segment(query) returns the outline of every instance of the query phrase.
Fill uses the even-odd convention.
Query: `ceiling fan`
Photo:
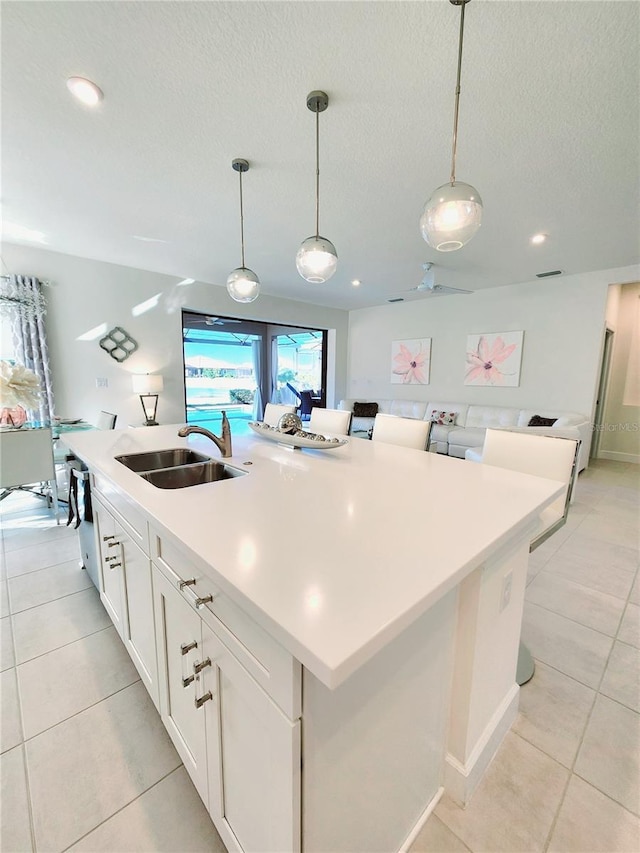
[[[227,324],[240,323],[243,321],[239,319],[227,318],[222,318],[214,316],[204,316],[200,317],[191,317],[189,321],[190,326],[201,324],[208,326],[222,326]]]
[[[468,290],[440,285],[435,283],[435,274],[433,270],[434,264],[430,262],[422,265],[425,275],[420,284],[415,287],[410,288],[408,292],[416,292],[421,295],[428,296],[435,296],[451,294],[468,294],[474,292]]]

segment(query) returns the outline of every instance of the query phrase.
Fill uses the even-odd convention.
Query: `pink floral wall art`
[[[513,332],[492,333],[468,336],[467,343],[465,385],[513,387],[519,386],[523,339],[524,331],[511,331]]]
[[[424,385],[429,384],[431,338],[392,341],[391,364],[391,384],[419,384]]]

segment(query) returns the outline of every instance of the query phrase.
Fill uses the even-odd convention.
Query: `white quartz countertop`
[[[528,537],[538,513],[563,491],[560,483],[438,455],[355,438],[336,450],[291,450],[259,437],[233,438],[233,456],[224,462],[248,472],[247,476],[175,490],[158,489],[114,459],[116,455],[187,446],[219,460],[219,451],[207,438],[195,435],[179,439],[177,426],[67,433],[63,440],[78,456],[139,504],[151,522],[179,542],[216,584],[326,685],[334,688],[518,532]]]

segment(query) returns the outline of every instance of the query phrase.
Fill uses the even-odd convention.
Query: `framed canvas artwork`
[[[391,384],[416,384],[425,385],[429,383],[431,342],[430,338],[393,341],[391,349]]]
[[[512,331],[508,332],[469,335],[467,341],[465,385],[512,387],[519,386],[524,331]]]

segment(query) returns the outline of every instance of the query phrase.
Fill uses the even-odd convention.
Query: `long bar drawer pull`
[[[118,546],[121,543],[117,540],[115,535],[103,535],[103,541],[108,543],[107,546],[109,548]]]
[[[196,607],[199,608],[203,607],[207,603],[213,602],[213,595],[210,595],[203,597],[196,598],[195,603]]]
[[[108,561],[108,567],[111,571],[112,570],[123,565],[121,562],[116,562]]]
[[[202,697],[195,697],[195,705],[196,709],[201,707],[208,701],[213,699],[213,695],[212,695],[211,691],[207,691]]]
[[[200,662],[196,662],[193,667],[194,673],[198,674],[205,668],[212,665],[211,659],[207,657],[204,661]]]
[[[185,678],[182,678],[182,684],[183,688],[185,688],[189,686],[195,679],[195,674],[193,674]]]
[[[183,656],[188,654],[191,650],[196,649],[198,645],[196,641],[192,641],[191,643],[185,643],[181,645],[181,653]]]
[[[179,589],[181,590],[186,587],[188,586],[195,585],[196,583],[196,578],[192,578],[187,580],[181,581],[179,583]]]

